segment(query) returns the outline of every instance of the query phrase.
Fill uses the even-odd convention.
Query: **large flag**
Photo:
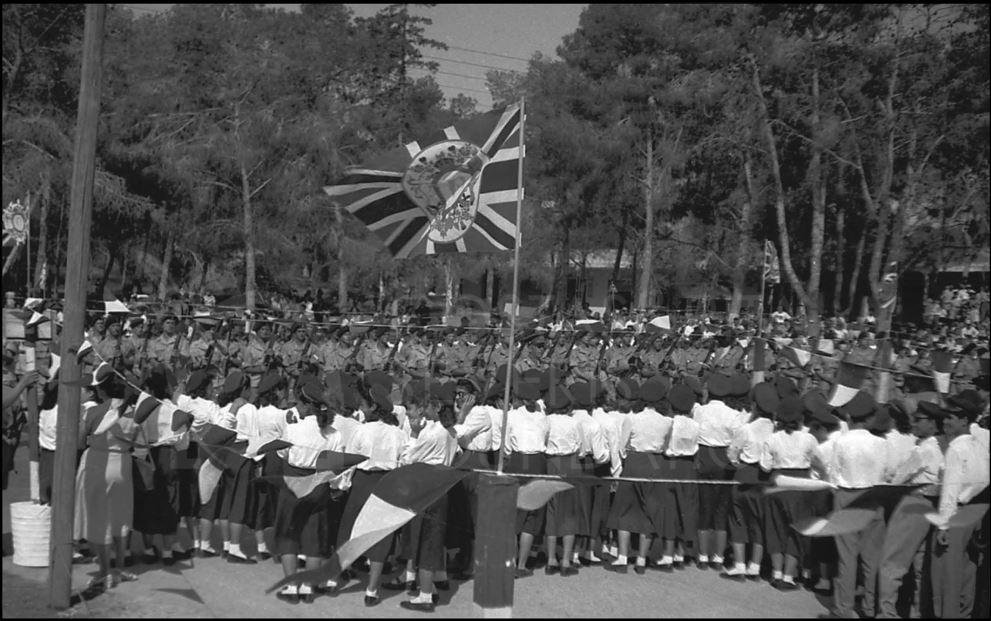
[[[461,122],[387,153],[358,167],[349,168],[337,183],[324,188],[325,192],[375,232],[393,256],[399,258],[425,254],[502,251],[515,248],[517,197],[520,186],[519,161],[523,155],[521,105],[515,104],[503,110],[495,110]]]
[[[763,273],[766,282],[775,284],[780,283],[780,273],[778,257],[776,248],[770,240],[765,240]]]

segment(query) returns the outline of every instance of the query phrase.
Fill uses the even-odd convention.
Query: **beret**
[[[243,372],[235,369],[227,376],[221,388],[221,393],[227,394],[238,390],[244,386],[245,378]]]
[[[828,427],[835,427],[839,425],[840,419],[827,410],[816,410],[812,412],[812,419]]]
[[[484,401],[488,401],[494,398],[498,398],[499,399],[503,398],[505,391],[505,385],[500,382],[494,382],[488,389],[484,397]]]
[[[469,376],[465,376],[458,379],[456,383],[457,386],[466,385],[470,387],[472,392],[478,393],[482,390],[479,383],[474,377]]]
[[[540,398],[540,390],[536,385],[528,382],[516,382],[513,386],[514,392],[518,398],[526,400],[536,400]]]
[[[709,378],[707,383],[709,392],[710,395],[714,397],[722,397],[730,394],[731,386],[729,377],[721,373],[713,373]]]
[[[971,389],[967,389],[955,395],[950,396],[946,398],[946,402],[953,407],[963,410],[970,415],[976,416],[980,414],[984,406],[984,402],[978,391]]]
[[[194,392],[203,388],[211,379],[209,373],[201,369],[191,373],[186,382],[186,392]]]
[[[771,414],[776,413],[780,400],[779,396],[773,384],[769,382],[763,382],[753,387],[753,400],[762,411]]]
[[[876,403],[873,397],[865,391],[859,390],[851,400],[839,408],[838,408],[841,413],[849,417],[851,421],[863,420],[874,414],[876,407]]]
[[[574,393],[574,387],[577,385],[572,385],[571,390],[559,385],[555,385],[550,388],[545,397],[545,404],[548,410],[556,411],[568,408],[571,404],[572,400],[569,396],[569,392]]]
[[[547,390],[549,384],[550,374],[546,371],[533,368],[522,373],[522,381],[523,381],[535,384],[540,390]]]
[[[837,420],[840,420],[832,414],[833,408],[829,404],[825,396],[821,393],[817,391],[812,391],[803,395],[802,399],[805,409],[813,414],[813,418],[823,415]]]
[[[803,404],[800,398],[794,396],[788,397],[780,401],[776,417],[779,422],[786,423],[793,423],[802,421],[805,409]]]
[[[695,393],[695,395],[701,396],[703,393],[703,388],[700,380],[696,377],[688,375],[684,377],[682,381]]]
[[[925,415],[935,419],[945,418],[949,413],[937,404],[926,401],[920,401],[918,404],[918,411]]]
[[[390,390],[394,382],[392,376],[385,372],[380,370],[372,370],[364,374],[365,383],[370,387],[374,385],[381,385]]]
[[[668,400],[673,410],[677,412],[688,413],[692,407],[696,402],[696,395],[694,391],[685,384],[677,384],[673,386],[668,394]]]
[[[385,412],[392,412],[393,406],[390,396],[389,389],[380,384],[373,384],[369,390],[369,395],[378,407]]]
[[[301,385],[299,392],[303,400],[313,403],[327,406],[331,405],[326,400],[324,396],[324,388],[318,381],[312,380]]]
[[[743,396],[748,394],[751,388],[749,379],[746,374],[737,372],[730,377],[730,395],[735,396]]]
[[[594,400],[592,392],[592,387],[588,382],[580,381],[571,385],[568,390],[571,394],[571,400],[577,405],[585,407],[593,405]],[[551,395],[549,391],[548,396]],[[556,390],[552,392],[557,392]]]
[[[793,380],[787,376],[779,373],[775,377],[774,382],[778,395],[782,399],[799,395],[799,391],[797,386]]]
[[[876,414],[870,425],[870,430],[881,433],[885,433],[891,429],[893,424],[893,420],[890,411],[890,406],[887,404],[879,404],[876,410]]]
[[[279,387],[282,382],[282,376],[275,372],[271,372],[265,374],[261,379],[257,387],[257,394],[261,395]]]
[[[618,397],[628,400],[634,400],[639,398],[640,388],[636,381],[628,378],[625,378],[618,383],[616,387],[616,392]]]
[[[664,383],[657,379],[652,378],[644,382],[640,390],[641,399],[648,404],[655,404],[661,401],[666,397],[668,392],[667,387]]]

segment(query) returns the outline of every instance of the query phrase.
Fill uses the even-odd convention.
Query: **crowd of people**
[[[227,316],[205,307],[177,315],[147,311],[93,316],[79,352],[84,367],[75,533],[95,554],[99,568],[93,590],[132,580],[128,541],[135,531],[143,538],[142,562],[172,564],[194,554],[249,565],[275,556],[286,575],[321,566],[350,535],[355,518],[384,473],[414,462],[490,471],[503,453],[506,473],[585,478],[573,489],[558,493],[543,508],[517,513],[516,577],[523,579],[540,569],[566,578],[596,564],[617,573],[711,569],[731,580],[763,580],[783,592],[803,588],[832,593],[835,616],[983,616],[987,611],[987,520],[961,527],[952,521],[960,506],[988,501],[988,327],[964,337],[959,321],[934,330],[906,326],[887,334],[825,321],[817,337],[786,316],[771,317],[762,332],[750,317],[721,322],[708,318],[636,316],[527,323],[512,339],[506,327],[424,326],[381,318],[332,324]],[[478,511],[477,476],[470,476],[415,520],[365,553],[358,565],[368,572],[364,603],[375,607],[382,589],[405,589],[411,596],[402,606],[430,613],[451,579],[470,579],[475,569],[473,547]],[[21,395],[37,389],[42,502],[50,502],[58,407],[58,370],[51,357],[17,378],[17,357],[5,346],[4,436],[16,440]],[[862,530],[826,538],[803,537],[794,526],[862,501],[865,491],[883,485],[912,486],[885,506],[871,505],[871,522]],[[317,503],[302,498],[276,476],[317,472],[327,451],[366,455],[367,460],[326,478],[330,491]],[[288,602],[309,601],[359,576],[354,566],[322,583],[289,583],[277,595]],[[855,396],[837,405],[833,388],[843,362],[864,366],[869,375]],[[830,482],[832,490],[764,492],[778,476]],[[934,351],[953,355],[949,391],[939,391],[932,381]],[[208,462],[220,467],[215,485],[202,487]],[[257,450],[272,440],[284,441],[274,452]],[[185,530],[194,547],[182,547],[179,530]],[[878,353],[888,341],[892,346],[888,362]],[[503,403],[505,381],[511,382],[510,403]],[[938,513],[935,527],[923,515]]]

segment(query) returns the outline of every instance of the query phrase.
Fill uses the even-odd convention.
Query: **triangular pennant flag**
[[[24,302],[22,306],[25,309],[34,311],[38,311],[41,304],[42,306],[43,298],[27,297]]]
[[[667,315],[652,318],[645,326],[645,331],[656,333],[662,333],[671,331],[670,315]]]
[[[333,451],[328,450],[320,453],[317,458],[315,466],[316,470],[324,471],[341,472],[362,462],[367,460],[367,456],[359,454]]]
[[[51,363],[49,369],[49,378],[54,377],[60,367],[61,363],[61,357],[58,355],[53,353],[51,356]]]
[[[944,394],[948,393],[950,389],[950,382],[953,363],[952,356],[952,352],[945,350],[937,350],[932,353],[932,360],[933,364],[932,371],[934,381],[937,392]]]
[[[119,299],[104,300],[105,310],[105,314],[118,313],[122,313],[126,314],[131,312],[130,311],[127,306],[123,304]]]
[[[32,312],[31,316],[24,326],[28,327],[28,328],[37,326],[49,320],[46,316],[40,313],[36,312]]]
[[[828,403],[832,407],[841,407],[851,400],[857,393],[863,385],[869,371],[867,367],[843,361],[841,361],[839,367],[836,378]]]
[[[211,459],[205,459],[199,469],[198,478],[198,484],[201,503],[207,503],[212,497],[221,477],[223,470],[217,467]]]
[[[793,347],[785,347],[782,353],[783,353],[784,357],[797,367],[803,368],[811,361],[811,352],[801,349]]]
[[[983,518],[989,507],[989,504],[973,504],[959,507],[953,515],[946,519],[938,513],[934,512],[926,513],[925,517],[930,523],[939,528],[951,529],[954,528],[969,528],[978,524]]]
[[[601,321],[592,319],[584,319],[575,321],[575,330],[582,330],[595,333],[605,331],[605,326]]]
[[[564,481],[554,480],[532,480],[519,487],[517,494],[517,508],[526,511],[534,511],[545,505],[555,494],[575,488],[573,485]]]
[[[804,519],[794,523],[792,527],[802,535],[810,537],[828,537],[858,532],[867,527],[877,514],[875,509],[855,508],[853,509],[842,509],[834,512],[825,517],[816,517]]]
[[[93,346],[88,340],[84,340],[77,349],[76,353],[77,361],[81,361],[85,356],[93,350]]]
[[[358,515],[348,539],[323,566],[317,569],[298,572],[282,579],[267,589],[268,594],[286,583],[317,583],[337,576],[367,550],[433,504],[470,473],[444,466],[415,463],[395,469],[382,477],[376,485]]]
[[[777,475],[773,480],[773,485],[764,488],[765,494],[772,494],[789,491],[818,491],[835,489],[836,486],[825,480]]]

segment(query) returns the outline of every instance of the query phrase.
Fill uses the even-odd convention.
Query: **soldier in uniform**
[[[144,317],[134,317],[129,320],[130,328],[130,335],[124,339],[121,348],[124,368],[132,373],[136,376],[140,376],[144,359],[148,343],[147,328],[147,323]]]
[[[709,344],[700,339],[696,339],[690,343],[686,350],[685,373],[694,376],[698,376],[703,369],[703,365],[709,357]]]
[[[492,345],[483,362],[485,365],[485,372],[487,377],[493,377],[496,369],[503,365],[508,363],[512,357],[509,347],[509,331],[508,330],[501,330],[497,337],[498,341]]]
[[[390,346],[388,342],[388,328],[372,328],[375,332],[370,341],[366,341],[357,356],[358,362],[361,366],[364,372],[375,370],[383,370],[389,357],[392,348]]]
[[[110,363],[113,367],[118,368],[123,367],[123,350],[122,327],[121,323],[123,319],[122,315],[114,314],[110,314],[104,319],[104,323],[106,331],[105,336],[98,342],[93,344],[96,352],[102,360]]]
[[[596,368],[598,365],[600,348],[599,339],[605,337],[599,333],[591,331],[585,331],[572,351],[568,361],[571,368],[571,374],[567,385],[580,381],[591,383],[596,380],[603,381],[605,377],[600,368],[597,374]]]
[[[295,387],[295,382],[304,368],[305,363],[309,362],[311,348],[306,328],[302,323],[296,323],[291,328],[290,339],[281,345],[278,350],[283,365],[290,378],[290,390]]]
[[[162,321],[162,333],[149,341],[145,363],[151,364],[160,363],[172,368],[177,360],[180,353],[182,336],[177,333],[177,318],[170,314],[164,317]]]
[[[515,366],[521,373],[531,369],[536,369],[541,370],[547,365],[543,359],[543,353],[546,348],[547,343],[546,338],[543,332],[535,332],[527,338],[521,344],[521,350],[517,358]]]
[[[257,387],[262,376],[274,360],[274,351],[269,343],[272,337],[272,325],[268,322],[258,322],[255,326],[255,330],[250,336],[242,352],[242,370],[249,378],[253,389]]]
[[[216,338],[215,331],[217,324],[217,320],[211,316],[196,317],[196,321],[200,328],[199,336],[190,343],[188,350],[190,363],[192,370],[204,369],[210,366],[220,367],[226,352]]]
[[[395,362],[401,367],[404,376],[401,382],[403,388],[412,379],[423,379],[428,375],[431,352],[434,348],[433,344],[424,338],[424,330],[420,328],[410,328],[407,341],[404,345],[394,356]],[[436,362],[436,350],[433,356]]]
[[[449,378],[462,377],[468,373],[467,360],[468,349],[463,345],[455,340],[456,332],[454,328],[447,328],[444,332],[443,341],[437,344],[434,356],[434,361],[438,373]]]
[[[639,380],[643,380],[651,378],[661,372],[662,366],[665,362],[665,355],[667,351],[664,341],[659,334],[652,334],[644,337],[648,342],[640,356]],[[676,369],[681,370],[685,368],[683,361],[676,359],[674,355],[680,351],[683,353],[686,349],[675,349],[669,357],[674,364]],[[685,347],[684,339],[680,339],[678,347],[681,348]]]
[[[719,346],[718,352],[713,358],[711,366],[716,369],[720,369],[728,371],[735,371],[742,361],[746,354],[745,350],[731,332],[724,329]]]

